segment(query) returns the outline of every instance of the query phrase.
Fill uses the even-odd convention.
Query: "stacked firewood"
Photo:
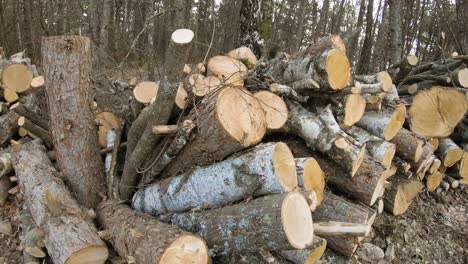
[[[47,38],[43,45],[45,86],[48,102],[47,113],[22,102],[23,98],[38,98],[38,92],[21,96],[20,103],[7,106],[5,115],[14,113],[14,128],[2,141],[5,147],[12,139],[14,144],[0,155],[0,180],[15,173],[28,209],[23,226],[25,255],[36,259],[45,246],[54,263],[104,263],[108,256],[105,240],[109,242],[120,256],[130,263],[210,263],[212,257],[218,263],[313,263],[320,259],[326,246],[350,258],[370,231],[375,218],[384,210],[394,215],[403,214],[422,189],[455,188],[468,182],[467,86],[466,56],[455,56],[447,60],[419,65],[416,57],[408,56],[388,70],[368,75],[353,75],[343,41],[337,35],[324,38],[295,54],[278,53],[274,58],[256,58],[249,48],[243,47],[194,65],[184,64],[194,34],[189,30],[178,30],[173,33],[166,61],[165,78],[159,82],[113,81],[114,85],[133,88],[134,99],[145,106],[134,123],[125,122],[110,112],[98,112],[91,99],[89,39],[78,37]],[[18,140],[19,126],[27,130],[25,138]],[[80,75],[68,73],[59,63],[80,72]],[[63,49],[62,42],[71,43],[73,48]],[[38,133],[32,126],[40,127],[46,133]],[[27,143],[29,137],[42,139]],[[13,187],[9,179],[7,190]]]

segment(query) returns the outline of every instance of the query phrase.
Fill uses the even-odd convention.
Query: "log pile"
[[[313,263],[320,259],[326,246],[350,258],[369,233],[376,218],[383,210],[394,215],[403,215],[420,192],[457,188],[468,183],[467,58],[463,56],[419,65],[417,57],[407,56],[386,71],[365,75],[353,75],[343,42],[339,36],[327,36],[295,54],[280,53],[271,60],[258,60],[249,48],[244,47],[210,58],[206,64],[185,64],[194,34],[188,29],[179,29],[172,34],[164,71],[165,79],[155,82],[127,83],[113,79],[114,84],[132,88],[135,99],[144,109],[133,123],[127,123],[111,112],[101,112],[93,103],[89,80],[90,68],[89,39],[75,36],[46,38],[42,44],[44,75],[35,77],[29,60],[4,63],[2,83],[4,103],[1,109],[3,125],[0,135],[0,143],[7,148],[0,151],[0,207],[5,203],[15,187],[25,199],[23,229],[24,257],[35,263],[47,253],[55,263],[104,263],[108,257],[108,244],[128,263],[211,263],[212,259],[217,263]],[[8,76],[10,71],[32,71],[19,80]],[[48,104],[45,109],[37,99],[47,90]],[[55,73],[70,69],[80,69],[81,75]]]

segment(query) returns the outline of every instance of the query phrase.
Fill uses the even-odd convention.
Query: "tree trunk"
[[[358,67],[356,71],[361,74],[365,74],[369,72],[369,63],[371,59],[372,52],[373,34],[372,36],[373,28],[373,6],[374,0],[368,0],[366,18],[366,31],[364,41]]]
[[[14,136],[18,129],[17,119],[20,117],[13,111],[9,111],[5,114],[0,116],[0,124],[3,124],[0,128],[0,146],[6,146],[8,142],[9,143],[10,139]]]
[[[96,229],[93,225],[83,209],[71,196],[64,184],[62,180],[63,175],[55,170],[43,146],[36,141],[22,145],[20,150],[15,159],[14,165],[17,176],[35,222],[45,233],[45,244],[54,263],[80,263],[84,260],[94,263],[103,263],[107,260],[108,252],[106,247],[99,237]]]
[[[414,162],[418,162],[420,160],[424,143],[424,140],[420,138],[412,132],[402,127],[395,136],[395,137],[391,139],[391,142],[395,144],[396,150],[397,155],[406,160],[410,160]]]
[[[260,44],[261,38],[260,31],[260,27],[262,19],[261,16],[261,12],[262,0],[242,0],[242,3],[240,11],[240,27],[239,46],[245,46],[251,49],[257,57],[261,56]]]
[[[178,228],[159,221],[155,218],[143,213],[137,212],[124,205],[119,204],[119,202],[110,200],[100,205],[97,211],[97,220],[104,229],[104,239],[110,241],[120,256],[126,259],[133,256],[135,263],[144,264],[168,264],[185,262],[190,261],[190,263],[203,264],[211,263],[206,244],[202,239]]]
[[[313,243],[313,226],[311,213],[307,201],[303,195],[297,192],[265,196],[248,202],[225,207],[218,209],[176,214],[171,217],[171,223],[180,227],[198,234],[206,240],[208,245],[215,254],[225,255],[231,253],[244,251],[249,252],[261,250],[268,250],[305,249]],[[297,229],[298,225],[302,228]]]
[[[105,194],[103,168],[99,153],[98,139],[94,117],[90,107],[93,98],[91,80],[91,46],[89,38],[76,36],[45,37],[42,42],[42,59],[44,66],[50,116],[55,117],[50,120],[50,126],[57,155],[57,164],[66,177],[67,183],[80,203],[87,207],[94,207],[99,203],[101,194]]]
[[[402,51],[402,24],[401,15],[402,11],[401,0],[387,0],[389,7],[389,19],[390,17],[389,24],[390,34],[389,41],[390,39],[389,46],[390,57],[389,60],[390,64],[395,64],[401,60],[402,56],[401,57]]]
[[[395,109],[392,107],[386,107],[380,112],[370,111],[372,112],[366,112],[361,119],[357,124],[359,126],[367,130],[373,134],[377,136],[386,140],[391,140],[398,132],[402,127],[405,121],[406,109],[405,105],[398,105]]]
[[[155,215],[185,211],[193,209],[203,209],[221,207],[254,196],[291,191],[297,188],[297,177],[294,159],[287,145],[283,143],[268,143],[258,145],[249,151],[226,160],[206,167],[197,168],[190,172],[174,177],[162,180],[139,191],[134,195],[132,205],[135,209]]]
[[[358,17],[356,25],[356,32],[353,32],[351,37],[348,43],[347,49],[348,51],[348,56],[351,62],[355,64],[355,59],[356,49],[358,45],[359,41],[359,38],[363,24],[364,19],[364,15],[366,8],[366,0],[361,0],[360,5]]]

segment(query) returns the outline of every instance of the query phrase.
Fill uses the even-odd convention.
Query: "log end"
[[[27,91],[30,87],[30,85],[33,79],[33,74],[31,70],[25,65],[21,63],[13,63],[4,68],[2,72],[2,81],[3,85],[7,87],[13,91],[17,93],[21,93]]]
[[[468,68],[463,69],[459,70],[457,74],[458,74],[457,79],[458,77],[458,82],[460,85],[461,86],[465,88],[468,88]]]
[[[288,109],[285,102],[277,95],[271,92],[267,91],[263,91],[253,94],[258,100],[261,106],[265,113],[266,120],[266,124],[268,129],[279,129],[286,123],[288,116]]]
[[[117,116],[110,112],[102,112],[98,114],[97,113],[96,118],[99,122],[98,133],[98,141],[101,148],[107,147],[107,131],[110,129],[116,129],[116,130],[120,129],[121,125],[121,120]]]
[[[153,98],[157,95],[159,87],[157,83],[153,82],[146,81],[140,83],[135,86],[133,90],[133,94],[136,100],[141,103],[145,104],[149,104]]]
[[[314,264],[321,259],[326,249],[327,243],[328,242],[324,239],[321,239],[321,244],[313,249],[307,258],[304,264]]]
[[[82,249],[78,251],[73,253],[65,262],[65,264],[104,264],[105,262],[108,258],[108,252],[107,248],[103,245],[94,245]]]
[[[413,158],[412,158],[414,162],[418,162],[421,158],[423,151],[424,144],[424,140],[418,139],[417,145],[415,151],[414,149],[414,154]]]
[[[387,126],[386,127],[384,132],[384,136],[385,140],[391,140],[400,130],[402,128],[405,121],[406,115],[406,107],[402,104],[398,106],[397,106],[394,111]]]
[[[188,29],[178,29],[174,31],[171,36],[171,40],[175,43],[180,44],[187,44],[191,42],[194,36],[194,32],[192,30]]]
[[[340,90],[345,88],[351,73],[350,72],[351,66],[350,68],[350,63],[346,55],[343,51],[336,49],[332,49],[328,54],[326,66],[326,71],[328,75],[328,80],[330,87],[334,90]]]
[[[416,66],[417,65],[419,61],[417,57],[414,55],[408,55],[406,58],[409,65],[414,66]]]
[[[168,246],[162,254],[158,264],[170,264],[174,263],[187,264],[207,264],[212,262],[209,256],[208,248],[204,240],[192,235],[184,235],[179,237],[173,242]]]
[[[361,147],[356,159],[353,161],[351,175],[353,178],[354,176],[357,172],[359,168],[360,168],[365,156],[366,152],[366,144],[363,144]]]
[[[443,179],[444,174],[439,171],[435,171],[434,173],[428,175],[426,179],[426,186],[428,191],[435,191],[440,185]]]
[[[414,97],[413,102],[409,110],[410,124],[411,130],[417,134],[424,137],[446,137],[451,134],[454,128],[463,118],[468,108],[468,104],[465,94],[459,92],[454,89],[439,87],[433,87],[432,89],[420,92]]]
[[[314,236],[312,217],[306,198],[300,192],[291,192],[284,198],[281,209],[281,219],[284,231],[289,242],[295,249],[303,249],[312,244]]]
[[[265,114],[261,106],[258,101],[251,93],[244,89],[232,86],[230,86],[222,89],[218,95],[216,106],[216,113],[218,121],[227,133],[229,135],[243,146],[246,147],[254,145],[260,142],[266,132],[267,124],[266,126]]]
[[[243,80],[247,73],[248,69],[242,62],[236,59],[226,56],[222,56],[218,55],[211,58],[208,62],[207,66],[209,75],[215,76],[224,81],[225,84],[230,84],[234,85],[243,86],[244,80]]]
[[[378,75],[379,80],[382,82],[382,91],[387,92],[392,88],[393,82],[391,75],[386,71],[381,71],[383,72],[379,72]]]
[[[448,151],[443,161],[443,165],[446,167],[450,167],[452,166],[459,161],[460,161],[463,155],[463,150],[459,148],[455,148],[448,150]]]
[[[346,97],[345,108],[345,112],[343,120],[344,125],[348,127],[350,127],[357,123],[362,117],[365,111],[366,106],[366,102],[365,100],[361,95],[357,94],[350,94],[350,95]]]
[[[313,158],[307,158],[304,164],[303,173],[304,190],[308,191],[312,191],[316,193],[317,197],[317,205],[320,205],[323,199],[325,187],[325,175],[317,161]]]
[[[38,76],[33,79],[32,80],[30,86],[33,88],[38,88],[44,86],[45,82],[45,80],[43,76]]]
[[[250,48],[246,47],[241,47],[236,49],[229,52],[228,55],[230,57],[238,60],[242,62],[250,69],[254,68],[257,63],[257,59],[255,55]]]
[[[297,173],[296,168],[295,161],[292,153],[288,146],[284,143],[280,142],[275,145],[273,156],[273,164],[275,171],[277,177],[283,187],[285,191],[293,191],[298,185]]]

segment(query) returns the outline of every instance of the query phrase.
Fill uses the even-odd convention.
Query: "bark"
[[[306,199],[299,193],[294,193],[271,195],[256,199],[249,202],[225,207],[218,209],[172,215],[170,219],[171,223],[184,229],[189,230],[199,235],[206,240],[208,245],[215,254],[222,255],[237,252],[254,252],[260,250],[268,250],[305,249],[313,243],[313,232],[312,217]],[[297,238],[290,228],[294,226],[301,226],[301,238]],[[294,211],[290,209],[289,205],[296,206]]]
[[[418,193],[422,191],[423,185],[420,181],[416,180],[410,180],[404,175],[398,173],[389,179],[390,187],[386,189],[386,194],[384,197],[384,207],[386,211],[394,215],[399,215],[403,214],[407,210]]]
[[[50,129],[52,133],[53,142],[57,153],[57,160],[58,166],[65,176],[67,183],[80,203],[87,207],[95,207],[100,200],[100,194],[105,193],[103,169],[101,159],[97,158],[99,154],[98,138],[93,114],[90,107],[93,98],[91,82],[91,50],[89,38],[76,36],[46,37],[42,42],[42,57],[46,81],[46,90],[48,98],[50,115],[54,117],[50,122]],[[80,74],[69,74],[70,71],[75,72],[80,72]]]
[[[394,76],[393,80],[396,85],[397,85],[408,76],[411,71],[416,65],[418,62],[418,58],[413,55],[410,55],[406,56],[402,59],[396,64],[391,67],[398,68],[399,68],[398,73]]]
[[[190,172],[162,180],[139,191],[134,195],[132,205],[135,209],[155,215],[165,214],[165,213],[186,211],[192,209],[203,209],[220,207],[246,199],[252,196],[280,193],[291,191],[297,188],[297,176],[293,157],[288,147],[283,143],[269,143],[258,145],[254,148],[244,153],[215,164],[205,167],[197,168]]]
[[[0,129],[0,146],[6,146],[8,142],[9,143],[10,139],[14,136],[18,129],[17,119],[20,117],[13,111],[9,111],[5,114],[0,116],[0,124],[2,124],[1,128]]]
[[[21,212],[19,219],[21,224],[21,236],[20,234],[21,241],[21,245],[23,249],[23,263],[30,264],[41,264],[40,258],[36,254],[39,253],[45,254],[43,251],[44,244],[43,243],[44,237],[45,235],[43,231],[36,226],[33,219],[30,211],[27,205],[23,204]],[[32,250],[37,253],[33,255],[27,252]]]
[[[192,120],[197,123],[197,132],[193,140],[189,141],[177,156],[165,169],[164,175],[177,175],[197,166],[204,166],[223,159],[232,154],[248,147],[259,143],[266,131],[266,122],[264,112],[260,104],[251,93],[241,88],[235,87],[226,87],[207,97],[192,110],[187,119]],[[237,113],[232,113],[232,109],[238,109]]]
[[[139,178],[138,176],[139,172],[150,156],[150,154],[160,140],[160,136],[152,134],[152,127],[155,125],[166,125],[172,112],[173,107],[180,81],[180,72],[182,72],[190,45],[193,38],[193,32],[189,30],[180,29],[172,32],[171,41],[166,56],[165,65],[165,76],[154,103],[150,105],[146,111],[142,113],[134,123],[130,129],[128,137],[128,144],[127,148],[126,161],[119,188],[120,199],[125,200],[130,199],[136,188]]]
[[[205,242],[201,239],[174,226],[164,223],[149,215],[135,211],[124,205],[119,204],[119,202],[110,200],[100,205],[97,211],[97,220],[104,229],[104,233],[107,233],[105,239],[110,241],[114,248],[120,256],[126,258],[133,257],[136,263],[147,264],[153,263],[164,264],[176,263],[189,260],[193,263],[207,264],[211,262]]]
[[[289,112],[289,119],[285,127],[287,131],[304,139],[310,148],[316,149],[338,163],[349,175],[353,176],[360,166],[365,146],[358,146],[351,137],[341,130],[329,108],[325,108],[320,115],[315,115],[309,112],[297,103],[287,101]]]
[[[463,154],[463,150],[454,142],[449,138],[441,138],[439,142],[439,147],[436,152],[437,156],[441,159],[442,162],[445,167],[450,167],[454,165],[462,158]]]
[[[398,132],[402,127],[405,120],[406,111],[406,107],[403,105],[398,105],[395,109],[392,107],[388,107],[384,108],[381,112],[376,112],[374,111],[365,113],[357,125],[367,130],[373,134],[386,140],[391,140]]]
[[[32,110],[31,110],[25,105],[20,102],[18,102],[10,107],[10,109],[19,115],[25,117],[32,122],[43,129],[48,131],[49,129],[49,121],[47,117],[43,116],[36,112]]]
[[[411,171],[417,174],[418,173],[422,171],[423,169],[429,165],[429,162],[432,162],[431,158],[433,155],[434,151],[432,145],[426,143],[422,148],[421,154],[421,158],[417,162],[409,161],[411,166]]]
[[[24,117],[19,117],[17,123],[18,121],[18,125],[34,135],[41,139],[47,147],[48,149],[52,149],[53,147],[53,143],[48,131],[38,126]]]
[[[373,6],[374,0],[368,0],[366,18],[366,29],[364,41],[360,58],[358,67],[357,68],[357,72],[361,74],[364,74],[369,72],[369,62],[371,58],[372,52],[372,48],[373,38],[372,34],[373,28]]]
[[[106,49],[108,48],[109,38],[108,33],[109,35],[109,30],[108,30],[110,19],[111,11],[112,7],[111,0],[102,0],[101,2],[102,6],[99,8],[102,8],[102,14],[100,18],[99,31],[99,47],[102,49]]]
[[[322,204],[313,214],[314,221],[326,222],[335,221],[346,222],[350,223],[363,224],[368,226],[369,232],[374,220],[376,216],[376,213],[364,206],[349,201],[343,198],[330,193],[326,193],[325,198]],[[327,246],[341,253],[346,256],[351,257],[358,246],[359,242],[363,238],[357,238],[338,236],[329,236],[322,236],[327,242]]]
[[[401,0],[388,0],[389,9],[389,13],[390,21],[389,19],[390,38],[389,36],[390,41],[389,45],[390,57],[390,64],[394,64],[401,60],[402,46],[402,25],[401,12],[402,14]]]
[[[14,162],[15,171],[17,175],[26,200],[28,204],[35,222],[45,233],[45,244],[54,263],[77,263],[81,259],[85,259],[94,260],[94,263],[104,263],[109,255],[106,247],[97,234],[97,230],[92,224],[84,210],[71,196],[64,184],[62,180],[63,175],[54,168],[48,157],[44,147],[39,144],[37,140],[27,144],[23,144],[21,149],[17,155]]]
[[[358,45],[359,38],[363,24],[364,20],[364,15],[366,8],[366,0],[361,0],[359,10],[358,17],[356,25],[356,32],[353,32],[347,47],[348,53],[349,58],[351,62],[355,62],[355,59],[356,49]]]
[[[394,143],[396,147],[396,151],[397,155],[406,160],[410,160],[417,163],[420,159],[422,154],[422,149],[425,141],[412,132],[402,127],[393,139],[390,142]]]
[[[240,12],[240,27],[239,46],[245,46],[251,49],[257,57],[261,57],[261,51],[259,45],[261,40],[260,29],[260,25],[262,21],[261,12],[262,0],[242,0]]]
[[[13,187],[13,185],[8,177],[4,176],[5,177],[0,177],[0,206],[2,207],[5,205],[9,195],[8,191]]]
[[[313,244],[306,249],[300,250],[284,250],[276,253],[281,256],[290,262],[294,264],[311,264],[315,263],[321,259],[327,245],[327,240],[324,239],[318,236],[314,235],[314,239]]]

